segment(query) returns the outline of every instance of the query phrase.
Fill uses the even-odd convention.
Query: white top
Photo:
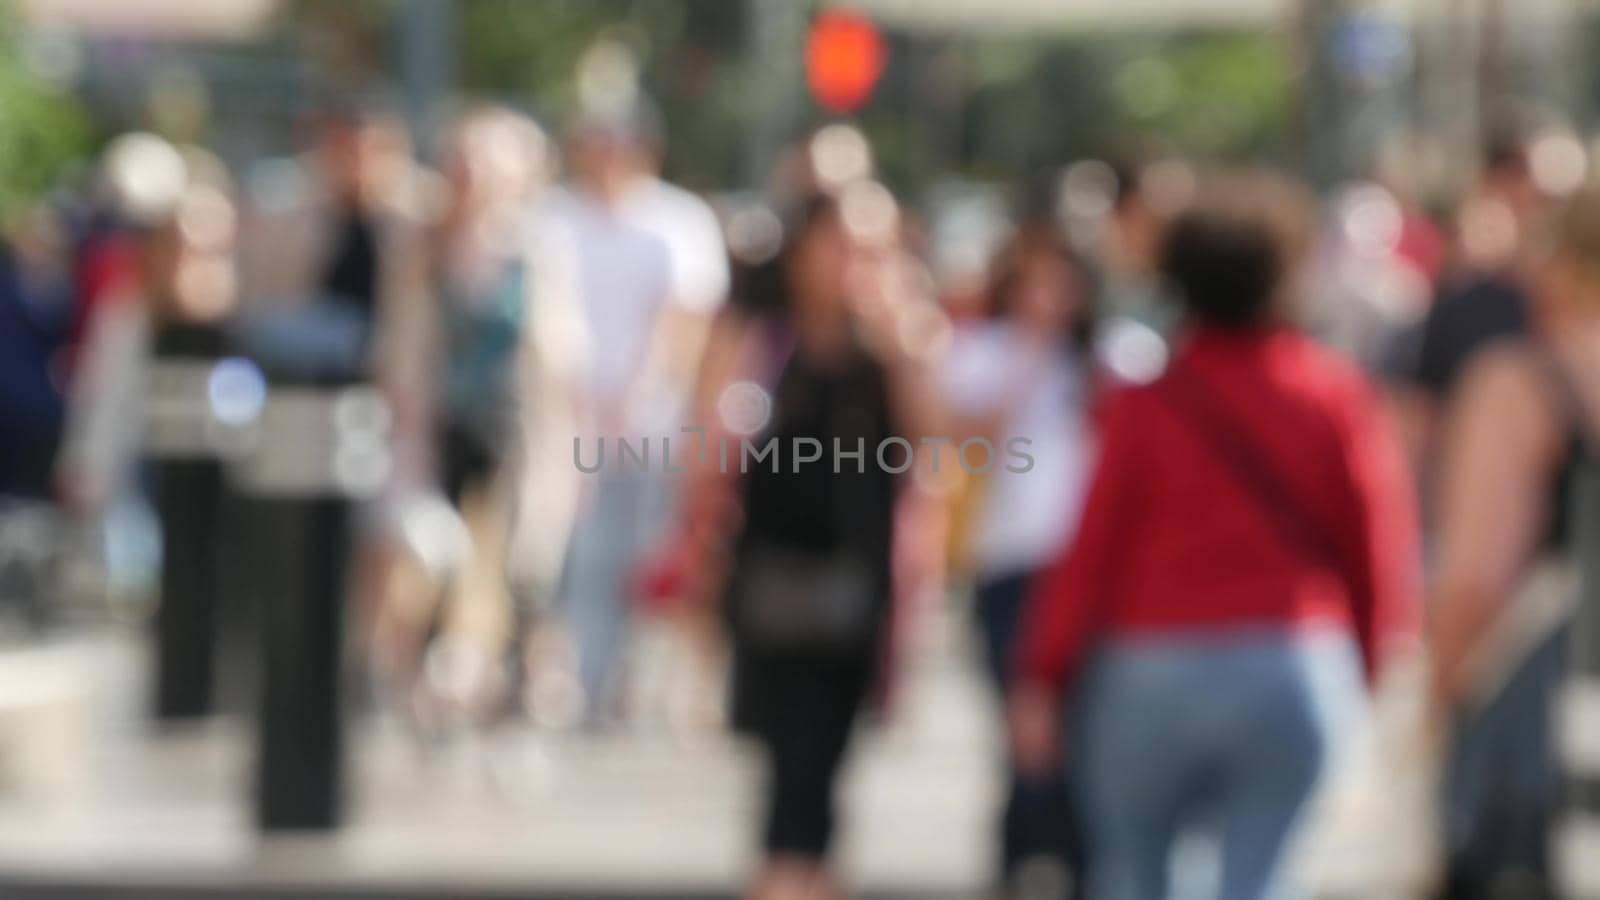
[[[713,313],[726,297],[729,277],[721,230],[709,206],[688,192],[653,178],[641,180],[611,205],[581,188],[553,190],[537,212],[537,223],[572,252],[575,298],[589,332],[587,387],[602,401],[620,400],[647,354],[658,315],[669,306],[693,312]]]
[[[628,215],[665,240],[669,254],[671,298],[675,306],[686,310],[705,313],[715,312],[726,299],[730,280],[726,247],[720,223],[711,208],[695,194],[656,178],[642,179],[624,195],[622,204]]]
[[[1093,454],[1093,437],[1087,418],[1087,393],[1074,352],[1062,343],[1044,344],[1028,338],[1006,323],[981,322],[958,329],[941,373],[942,391],[952,409],[963,416],[980,416],[1008,407],[1012,410],[994,438],[995,464],[988,470],[971,536],[971,549],[980,575],[999,575],[1034,570],[1055,559],[1075,531],[1088,481]],[[1008,471],[1006,466],[1024,467],[1028,461],[1008,453],[1007,443],[1015,438],[1026,438],[1032,443],[1011,445],[1033,457],[1033,469],[1023,472]],[[966,460],[974,467],[982,465],[980,448],[970,447]],[[952,444],[958,444],[968,436],[951,435]]]

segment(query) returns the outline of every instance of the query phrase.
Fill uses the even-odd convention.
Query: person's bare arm
[[[1395,428],[1408,464],[1414,473],[1421,471],[1432,442],[1431,436],[1438,417],[1435,408],[1437,404],[1428,392],[1415,384],[1405,383],[1393,383],[1385,386],[1381,393],[1381,399]]]
[[[673,303],[663,311],[660,318],[654,370],[661,373],[673,383],[688,389],[693,389],[716,317],[716,310],[706,311],[686,308]]]
[[[590,337],[579,301],[572,252],[560,230],[546,220],[536,219],[526,240],[525,322],[517,362],[523,439],[517,525],[513,533],[511,567],[549,597],[554,595],[577,508],[580,486],[572,454],[588,398],[585,389]]]
[[[1510,347],[1486,351],[1468,370],[1445,420],[1438,499],[1438,562],[1430,598],[1433,702],[1442,710],[1458,702],[1466,690],[1475,654],[1532,556],[1547,509],[1547,491],[1563,442],[1560,415],[1528,349]]]
[[[621,407],[615,411],[616,426],[631,426],[655,420],[664,404],[688,403],[710,334],[714,313],[690,309],[668,302],[656,315],[646,345],[626,381],[621,398]]]
[[[864,339],[885,369],[893,418],[902,435],[917,445],[922,437],[942,436],[948,426],[946,409],[938,396],[937,369],[950,338],[950,323],[928,294],[924,270],[910,258],[896,254],[864,263],[853,276],[854,296],[851,309]]]
[[[937,349],[925,346],[909,348],[902,356],[892,362],[888,368],[889,389],[894,418],[906,438],[919,444],[924,437],[933,438],[943,436],[947,430],[944,419],[944,407],[936,394]],[[937,311],[929,315],[938,316]]]

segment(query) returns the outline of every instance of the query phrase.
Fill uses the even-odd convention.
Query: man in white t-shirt
[[[592,464],[603,437],[607,459],[599,472],[584,476],[584,494],[568,555],[563,593],[568,626],[576,640],[589,722],[603,721],[611,714],[635,571],[642,555],[658,540],[670,500],[670,476],[663,475],[662,440],[670,435],[677,444],[688,393],[711,319],[725,299],[729,276],[721,228],[705,202],[657,177],[657,132],[647,111],[636,107],[584,115],[573,130],[569,155],[574,181],[543,203],[535,218],[551,245],[563,247],[570,258],[571,286],[588,332],[579,435],[585,465]],[[636,447],[649,438],[649,473],[620,463],[616,442],[621,437]]]

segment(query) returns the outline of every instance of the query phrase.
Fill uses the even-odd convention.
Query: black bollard
[[[308,500],[265,500],[256,505],[258,551],[282,567],[264,570],[263,588],[270,596],[262,610],[264,677],[259,726],[258,822],[265,831],[333,828],[341,821],[343,753],[341,670],[346,563],[349,556],[348,505],[340,499],[321,498]]]
[[[342,663],[345,606],[351,574],[354,504],[376,490],[388,473],[387,410],[375,391],[353,380],[269,372],[270,389],[259,421],[259,438],[253,450],[235,469],[248,529],[252,578],[260,612],[263,673],[258,739],[257,821],[264,831],[336,828],[341,819],[343,786]]]
[[[184,719],[208,715],[213,711],[215,691],[215,608],[222,591],[219,538],[224,498],[222,456],[230,449],[228,425],[217,418],[209,388],[227,344],[222,330],[214,325],[174,323],[162,326],[154,336],[145,448],[163,540],[160,598],[154,616],[155,644],[155,714],[163,720]]]

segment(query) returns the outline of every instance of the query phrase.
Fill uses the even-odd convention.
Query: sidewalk
[[[703,735],[687,743],[660,731],[614,736],[553,735],[522,728],[424,754],[408,734],[367,721],[352,728],[348,823],[327,836],[258,839],[248,809],[252,739],[247,723],[233,718],[156,733],[138,719],[142,690],[140,647],[127,637],[95,637],[47,651],[58,664],[88,670],[94,693],[86,781],[64,798],[0,802],[0,897],[368,896],[732,897],[751,864],[758,805],[758,763],[749,747],[723,735]],[[988,813],[994,792],[986,698],[958,654],[925,657],[908,675],[902,711],[889,725],[865,729],[845,784],[839,854],[847,879],[872,897],[971,897],[980,893],[988,862]],[[46,892],[49,883],[76,885],[71,893]],[[144,886],[145,894],[91,889]]]
[[[0,897],[8,898],[375,898],[732,898],[752,864],[759,800],[759,764],[750,747],[718,733],[683,742],[659,730],[600,737],[516,729],[424,754],[408,733],[369,721],[352,725],[347,826],[329,835],[261,839],[253,827],[249,805],[252,738],[247,722],[235,717],[158,733],[140,717],[144,692],[140,643],[126,635],[98,635],[26,654],[87,673],[90,726],[79,763],[65,753],[60,764],[84,769],[69,791],[50,799],[0,794]],[[864,728],[844,786],[839,858],[846,880],[866,898],[982,898],[990,860],[996,730],[987,691],[956,627],[935,625],[907,670],[897,713],[888,724]],[[1295,868],[1316,897],[1400,899],[1422,853],[1415,805],[1403,803],[1423,786],[1373,769],[1370,744],[1355,751],[1323,803]]]

